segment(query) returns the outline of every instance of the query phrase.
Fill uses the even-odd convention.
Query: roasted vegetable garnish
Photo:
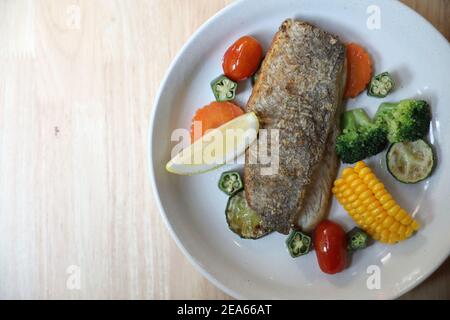
[[[252,209],[248,205],[245,196],[244,191],[241,191],[229,198],[226,210],[226,218],[230,229],[242,238],[249,239],[258,239],[272,232],[263,226],[261,217]]]
[[[431,175],[435,164],[435,156],[432,148],[428,143],[421,139],[411,142],[404,142],[392,144],[386,156],[386,161],[388,170],[398,181],[410,184],[419,182],[425,179]]]
[[[344,97],[349,98],[354,98],[364,91],[370,81],[372,77],[372,61],[368,53],[363,47],[355,43],[351,43],[347,45],[347,81],[345,90]]]
[[[398,103],[384,103],[380,105],[375,117],[375,121],[377,125],[384,128],[387,132],[387,137],[390,143],[409,141],[414,141],[422,138],[429,132],[431,117],[431,111],[427,102],[420,100],[406,99],[408,100],[403,100]]]
[[[222,174],[219,181],[219,189],[225,193],[230,196],[243,189],[243,183],[240,176],[239,172],[234,171],[232,172],[226,172],[222,173]]]
[[[311,237],[301,232],[297,231],[294,230],[289,236],[286,241],[286,244],[289,252],[292,257],[295,258],[306,254],[310,251],[311,245]]]
[[[222,75],[212,81],[211,84],[211,88],[216,99],[216,101],[220,102],[233,100],[235,98],[237,87],[237,83],[231,80],[224,75]]]
[[[207,105],[202,108],[197,110],[192,120],[191,131],[191,136],[192,142],[202,137],[208,130],[217,128],[239,116],[243,115],[244,111],[238,106],[230,102],[218,102],[214,101]]]
[[[342,121],[342,134],[337,137],[336,144],[336,151],[344,163],[354,163],[369,157],[375,155],[384,150],[387,144],[386,133],[385,129],[373,123],[363,109],[354,109],[343,114]]]
[[[386,97],[394,88],[395,87],[395,83],[392,77],[388,72],[384,72],[384,73],[378,75],[372,78],[372,79],[369,85],[368,91],[368,95],[371,96],[375,97],[382,98]]]
[[[371,170],[364,162],[361,161],[356,164],[354,168],[349,167],[344,170],[341,178],[336,180],[332,191],[340,203],[350,215],[356,223],[374,239],[384,243],[393,244],[408,238],[421,227],[418,222],[411,217],[405,210],[400,207]]]

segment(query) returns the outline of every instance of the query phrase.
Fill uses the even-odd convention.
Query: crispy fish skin
[[[246,152],[246,161],[244,172],[247,199],[250,206],[260,214],[266,227],[287,234],[300,209],[313,173],[323,157],[327,138],[333,126],[336,113],[342,99],[342,83],[345,61],[345,46],[334,36],[305,22],[288,19],[281,26],[275,37],[262,65],[259,76],[247,105],[247,111],[254,111],[260,120],[260,129],[279,129],[279,170],[273,175],[263,175],[261,169],[268,166],[252,160],[255,154],[250,154],[252,148]]]

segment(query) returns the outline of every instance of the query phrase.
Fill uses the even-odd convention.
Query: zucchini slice
[[[225,212],[228,225],[231,230],[242,238],[247,239],[258,239],[270,233],[271,231],[262,226],[262,219],[254,210],[250,208],[246,200],[244,191],[240,191],[229,198]]]
[[[404,142],[392,144],[387,153],[386,157],[387,167],[390,172],[399,182],[411,184],[419,182],[430,176],[433,170],[435,161],[433,150],[430,145],[423,140],[420,139],[412,142]]]

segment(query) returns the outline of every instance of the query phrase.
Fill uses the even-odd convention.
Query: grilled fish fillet
[[[310,232],[314,230],[318,223],[325,218],[329,210],[331,195],[331,190],[339,168],[340,161],[335,149],[336,143],[336,139],[340,132],[340,116],[342,109],[341,105],[336,115],[334,126],[327,139],[325,152],[323,160],[314,172],[311,182],[307,189],[302,207],[300,209],[295,223],[296,227],[306,232]],[[343,73],[342,83],[346,83],[346,72]],[[347,62],[346,60],[344,70],[347,70]],[[344,89],[343,85],[340,89]]]
[[[311,181],[312,176],[324,154],[327,138],[333,127],[336,113],[342,99],[342,81],[345,70],[345,47],[337,37],[304,22],[288,19],[281,26],[275,37],[262,65],[259,76],[247,105],[247,111],[254,111],[260,120],[260,129],[268,129],[270,138],[272,129],[278,129],[279,138],[273,141],[269,139],[267,149],[271,151],[271,158],[278,157],[278,167],[273,174],[268,174],[263,169],[269,166],[254,159],[259,155],[255,148],[249,148],[246,153],[246,160],[244,174],[247,201],[252,208],[260,214],[266,227],[287,234],[290,228],[301,209],[306,190]],[[272,143],[278,143],[280,148],[273,148]]]
[[[335,151],[335,142],[339,131],[337,125],[329,135],[327,142],[326,149],[323,160],[315,171],[310,184],[307,189],[302,207],[301,208],[295,223],[297,227],[306,232],[310,232],[315,229],[318,223],[326,217],[329,208],[331,195],[331,190],[333,182],[336,178],[339,165],[339,158]]]

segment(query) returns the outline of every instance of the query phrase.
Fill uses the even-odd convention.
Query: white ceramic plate
[[[159,208],[173,237],[183,252],[204,276],[225,292],[237,298],[328,299],[384,299],[395,298],[416,286],[434,271],[447,257],[450,251],[450,147],[445,137],[450,135],[450,47],[448,41],[423,18],[397,1],[357,0],[245,0],[235,2],[205,23],[192,37],[175,59],[162,84],[154,105],[150,129],[150,162],[151,180]],[[260,40],[266,49],[282,21],[290,17],[302,19],[340,36],[343,41],[355,41],[367,48],[374,60],[377,74],[386,70],[393,72],[398,82],[398,89],[386,99],[369,98],[364,94],[348,103],[348,107],[364,107],[373,113],[381,101],[415,97],[428,100],[433,109],[433,121],[429,139],[435,145],[439,163],[432,178],[417,185],[404,185],[397,182],[387,173],[383,154],[368,161],[401,205],[414,214],[423,226],[419,233],[409,240],[394,246],[387,246],[378,243],[353,255],[351,266],[342,273],[332,276],[324,275],[318,267],[314,253],[298,259],[291,259],[285,248],[285,236],[275,233],[257,241],[241,239],[228,230],[224,215],[227,198],[217,188],[217,181],[222,171],[234,168],[229,166],[213,172],[193,177],[177,176],[166,172],[164,167],[170,156],[171,148],[175,145],[170,140],[172,131],[177,128],[189,128],[190,120],[196,109],[214,100],[209,85],[210,81],[221,73],[221,59],[227,47],[242,35],[249,34]],[[331,207],[330,218],[350,229],[353,225],[352,221],[335,201]],[[374,5],[380,9],[381,29],[369,29],[366,24]],[[367,283],[371,270],[380,270],[380,289],[368,288]],[[237,101],[244,107],[252,87],[248,82],[240,91]]]

